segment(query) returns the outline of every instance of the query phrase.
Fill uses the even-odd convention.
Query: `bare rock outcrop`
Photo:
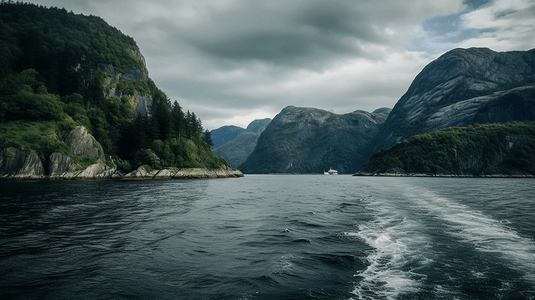
[[[157,174],[158,170],[153,171],[149,172],[142,166],[139,167],[139,168],[123,176],[122,179],[128,179],[132,180],[141,179],[153,179],[153,177]]]
[[[76,155],[92,158],[105,162],[106,158],[103,148],[99,142],[90,134],[84,126],[78,126],[66,135],[63,140],[69,147],[71,147]]]
[[[192,179],[225,178],[236,178],[244,176],[242,172],[226,166],[222,166],[221,168],[212,169],[200,168],[189,168],[176,171],[172,169],[154,170],[149,172],[142,166],[137,169],[123,176],[122,179],[130,180],[151,179]]]
[[[50,155],[48,168],[49,170],[48,174],[51,179],[73,179],[79,175],[82,171],[78,167],[71,159],[68,155],[60,153],[54,153]]]
[[[142,93],[135,89],[132,94],[128,94],[126,95],[118,91],[117,86],[119,82],[127,80],[136,81],[145,81],[149,79],[149,75],[146,66],[146,62],[143,56],[137,47],[130,49],[130,50],[135,58],[142,63],[143,67],[140,69],[128,69],[123,73],[116,72],[112,64],[104,64],[100,66],[101,70],[113,76],[108,79],[104,91],[104,97],[120,97],[125,96],[131,99],[132,109],[143,116],[148,116],[150,112],[150,107],[152,100],[150,93]]]
[[[176,171],[172,169],[162,169],[164,170],[160,170],[154,177],[154,179],[171,179],[175,177],[176,175]]]
[[[74,179],[105,179],[112,178],[115,173],[117,172],[116,168],[111,168],[102,164],[98,163],[96,164],[91,165],[78,174]]]
[[[42,162],[38,155],[34,152],[32,152],[28,155],[19,149],[10,147],[1,151],[2,155],[0,157],[0,177],[11,179],[45,179],[45,170]]]
[[[183,169],[179,170],[174,177],[175,178],[183,179],[204,178],[208,179],[209,178],[236,178],[244,176],[242,172],[238,170],[233,169],[229,167],[224,166],[218,169],[211,169],[197,168]]]

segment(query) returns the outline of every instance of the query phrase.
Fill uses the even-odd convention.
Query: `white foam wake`
[[[395,299],[401,295],[408,295],[420,291],[423,285],[434,284],[426,281],[423,268],[435,261],[442,261],[445,257],[437,257],[443,254],[432,252],[433,235],[437,232],[453,237],[459,242],[469,245],[484,255],[489,254],[501,260],[508,267],[524,274],[521,279],[535,284],[535,244],[531,239],[523,237],[505,224],[481,212],[425,189],[408,185],[391,186],[388,192],[376,198],[370,198],[363,201],[374,216],[374,220],[358,226],[358,231],[345,234],[360,238],[373,248],[367,255],[366,259],[369,263],[368,268],[356,274],[358,278],[353,294],[359,299]],[[447,286],[426,286],[426,291],[442,295],[459,295],[457,290],[449,290]],[[485,276],[484,271],[477,269],[467,271],[472,272],[475,277]]]
[[[367,269],[355,275],[359,280],[353,292],[359,299],[394,299],[399,295],[417,292],[421,283],[426,278],[417,270],[432,261],[431,256],[424,254],[428,243],[427,237],[417,233],[421,225],[416,221],[397,214],[386,202],[379,205],[375,205],[372,209],[375,219],[365,224],[359,225],[357,233],[346,233],[347,235],[359,237],[374,249],[368,253],[366,258],[369,264]]]
[[[465,205],[457,203],[452,200],[437,195],[430,191],[420,190],[417,194],[413,193],[412,198],[417,201],[416,205],[431,212],[448,225],[448,234],[459,238],[465,242],[473,244],[476,249],[484,253],[493,253],[505,261],[510,263],[512,268],[524,273],[524,279],[535,283],[535,249],[535,243],[531,240],[527,238],[519,236],[517,232],[512,229],[502,222],[480,212],[476,211]]]

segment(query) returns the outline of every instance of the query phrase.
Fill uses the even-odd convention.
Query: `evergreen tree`
[[[176,100],[173,104],[171,115],[171,121],[173,132],[173,136],[178,139],[182,137],[185,127],[185,117],[181,107],[177,101]]]
[[[136,54],[139,50],[134,40],[109,25],[99,17],[76,15],[63,9],[42,7],[37,5],[2,1],[0,8],[0,142],[9,140],[11,144],[29,151],[35,150],[42,154],[57,150],[69,155],[73,154],[60,146],[43,148],[41,143],[66,146],[57,138],[81,124],[99,141],[107,155],[114,157],[114,161],[126,170],[137,168],[139,164],[146,164],[152,167],[211,167],[225,164],[224,160],[215,158],[201,139],[202,122],[189,110],[186,116],[178,102],[172,104],[165,94],[148,78],[136,80],[127,79],[116,76],[129,70],[138,70],[148,75],[142,59]],[[152,98],[148,116],[137,115],[133,108],[135,101],[134,94]],[[24,131],[20,125],[29,122],[39,123],[34,132]],[[114,88],[121,98],[107,96],[109,88]],[[41,137],[36,132],[43,132]]]
[[[214,144],[211,137],[211,131],[207,130],[205,130],[202,136],[203,141],[207,144],[210,148],[214,146]]]

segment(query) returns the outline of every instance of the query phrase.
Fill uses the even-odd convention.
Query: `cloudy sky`
[[[150,76],[172,101],[178,101],[185,110],[195,111],[206,129],[215,129],[224,125],[236,125],[244,127],[254,119],[272,118],[285,107],[289,105],[320,108],[338,113],[346,113],[356,110],[372,111],[381,107],[392,108],[424,66],[448,50],[459,47],[487,47],[496,51],[525,50],[535,48],[535,1],[528,0],[267,0],[53,0],[35,0],[30,2],[46,6],[64,7],[69,11],[100,16],[110,24],[136,40],[147,62]]]

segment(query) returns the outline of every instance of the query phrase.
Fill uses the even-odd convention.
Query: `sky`
[[[419,72],[429,63],[453,48],[486,47],[496,51],[527,50],[535,48],[535,1],[531,0],[266,0],[60,0],[35,0],[30,2],[49,7],[62,7],[77,14],[96,15],[126,34],[134,38],[146,60],[149,75],[172,102],[178,101],[184,110],[193,111],[200,118],[205,129],[213,130],[224,125],[236,125],[244,128],[255,119],[272,118],[286,106],[313,107],[341,114],[358,110],[371,111],[383,107],[393,107]]]

